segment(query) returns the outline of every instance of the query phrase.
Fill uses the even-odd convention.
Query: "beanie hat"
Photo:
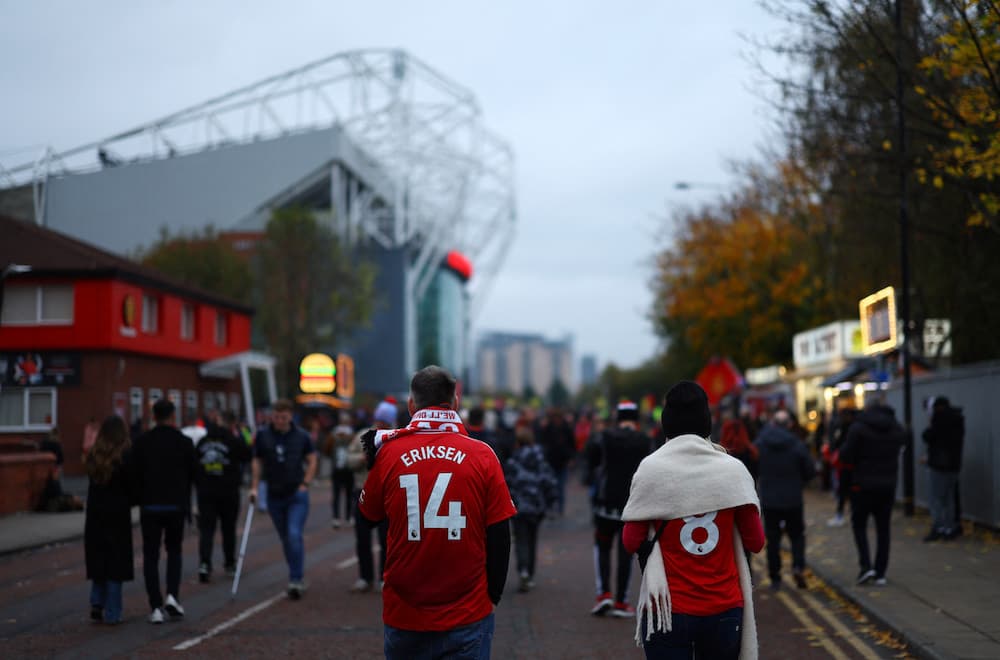
[[[679,381],[665,394],[663,410],[661,416],[661,426],[667,439],[686,434],[693,434],[706,438],[711,434],[712,422],[707,396],[703,388],[695,382],[689,381]]]
[[[638,406],[633,402],[625,400],[618,403],[616,410],[616,417],[617,421],[637,421],[639,418]]]
[[[387,401],[382,401],[377,406],[374,413],[374,421],[381,422],[391,426],[396,424],[397,413],[397,409],[395,405]]]

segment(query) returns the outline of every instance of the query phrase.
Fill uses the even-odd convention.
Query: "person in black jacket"
[[[566,482],[569,463],[573,460],[575,453],[575,439],[572,428],[566,420],[562,410],[557,407],[550,407],[545,416],[539,420],[536,432],[536,439],[543,449],[546,459],[556,476],[558,488],[558,499],[555,511],[559,516],[564,513],[565,504]]]
[[[775,414],[772,422],[764,427],[755,444],[759,451],[758,466],[759,487],[767,547],[767,558],[772,590],[781,587],[781,567],[780,546],[783,530],[788,536],[791,544],[793,577],[798,588],[805,588],[806,584],[803,572],[805,567],[805,531],[803,489],[806,483],[815,476],[816,470],[806,444],[790,431],[791,420],[787,411],[779,410]]]
[[[893,409],[876,400],[861,411],[847,432],[847,437],[840,450],[840,459],[846,468],[852,470],[851,501],[851,518],[860,569],[856,583],[865,584],[873,580],[878,584],[884,584],[889,557],[890,537],[890,523],[897,482],[899,455],[905,441],[905,431],[895,418]],[[872,564],[867,534],[867,521],[870,516],[874,518],[876,531],[876,550],[874,568]]]
[[[587,446],[587,463],[595,485],[593,500],[597,594],[591,613],[597,616],[610,615],[624,618],[634,616],[634,609],[626,602],[631,573],[631,556],[622,543],[621,532],[623,525],[621,514],[628,499],[632,477],[641,462],[652,451],[652,439],[638,429],[638,408],[634,402],[625,401],[618,404],[616,412],[616,426],[606,430]],[[616,587],[613,598],[610,585],[611,548],[617,538]]]
[[[87,579],[92,581],[90,600],[92,620],[112,624],[120,623],[122,616],[122,583],[134,579],[131,509],[132,487],[130,477],[130,440],[127,426],[120,417],[112,416],[104,420],[100,427],[94,444],[84,462],[89,479],[84,534],[84,548]]]
[[[155,625],[165,621],[164,609],[173,618],[183,617],[185,611],[178,601],[182,564],[182,543],[185,518],[189,516],[192,486],[196,468],[195,450],[190,439],[171,424],[175,411],[174,403],[161,398],[152,406],[155,426],[135,440],[133,449],[135,474],[143,542],[143,570],[145,584],[151,610],[149,621]],[[167,556],[166,567],[166,599],[164,600],[160,587],[159,558],[161,542],[165,547]]]
[[[304,575],[305,552],[303,531],[309,511],[309,488],[317,470],[317,455],[310,435],[303,429],[293,423],[293,406],[289,400],[279,399],[272,404],[271,423],[258,430],[254,446],[250,500],[255,503],[262,478],[267,484],[267,509],[281,541],[289,571],[288,596],[295,601],[301,598],[305,590]]]
[[[196,449],[198,462],[196,477],[199,536],[199,580],[206,583],[211,579],[213,544],[217,520],[221,531],[225,570],[227,575],[235,573],[236,561],[235,544],[237,519],[240,506],[240,495],[239,490],[244,464],[250,461],[250,450],[245,441],[228,427],[219,424],[219,414],[213,411],[206,427],[206,434],[198,441]]]
[[[961,532],[960,522],[956,516],[955,496],[962,463],[962,454],[964,438],[964,417],[960,408],[951,406],[947,398],[938,396],[930,401],[931,415],[930,425],[923,433],[923,439],[927,446],[926,463],[930,471],[930,508],[932,520],[931,530],[923,540],[927,542],[941,539],[948,540],[956,538]]]

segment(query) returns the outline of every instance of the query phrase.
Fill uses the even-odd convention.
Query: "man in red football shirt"
[[[510,548],[509,520],[516,512],[505,482],[502,468],[490,446],[467,436],[457,411],[456,380],[442,367],[429,366],[417,372],[411,380],[408,406],[412,422],[404,429],[366,433],[372,465],[359,499],[359,513],[371,522],[389,518],[383,592],[384,649],[386,658],[440,657],[489,658],[494,626],[493,606],[499,602],[506,580]]]

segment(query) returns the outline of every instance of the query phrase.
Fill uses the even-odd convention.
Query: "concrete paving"
[[[830,493],[808,490],[806,494],[807,562],[814,573],[842,597],[854,603],[872,622],[896,632],[919,657],[934,659],[1000,659],[1000,619],[995,605],[1000,601],[1000,535],[990,531],[974,530],[966,522],[966,534],[956,541],[923,543],[922,539],[930,526],[926,514],[907,518],[899,508],[893,514],[890,562],[885,586],[855,585],[858,568],[850,524],[830,528],[826,522],[834,514],[834,502]],[[83,535],[84,512],[63,513],[21,513],[0,518],[0,555],[28,550],[49,544],[77,539]],[[80,495],[81,482],[70,482],[65,488]],[[874,550],[874,532],[871,528],[870,533]]]

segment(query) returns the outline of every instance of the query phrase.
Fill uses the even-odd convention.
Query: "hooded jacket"
[[[765,508],[795,509],[803,507],[802,491],[804,486],[815,474],[815,467],[805,443],[787,429],[775,424],[768,424],[762,431],[755,444],[759,451],[758,472],[761,505]]]
[[[594,513],[601,517],[619,520],[628,498],[633,475],[644,458],[652,452],[652,440],[636,429],[622,426],[604,430],[587,448],[588,465],[596,480],[596,488],[594,496]]]
[[[905,431],[895,418],[892,408],[882,405],[875,405],[862,410],[848,430],[846,439],[840,450],[840,460],[845,466],[853,470],[853,483],[852,490],[895,490],[897,481],[899,453],[905,442]]]
[[[923,439],[927,446],[927,465],[932,469],[944,472],[959,472],[962,464],[962,455],[964,436],[964,417],[960,408],[948,406],[934,410],[929,427],[923,433]]]

